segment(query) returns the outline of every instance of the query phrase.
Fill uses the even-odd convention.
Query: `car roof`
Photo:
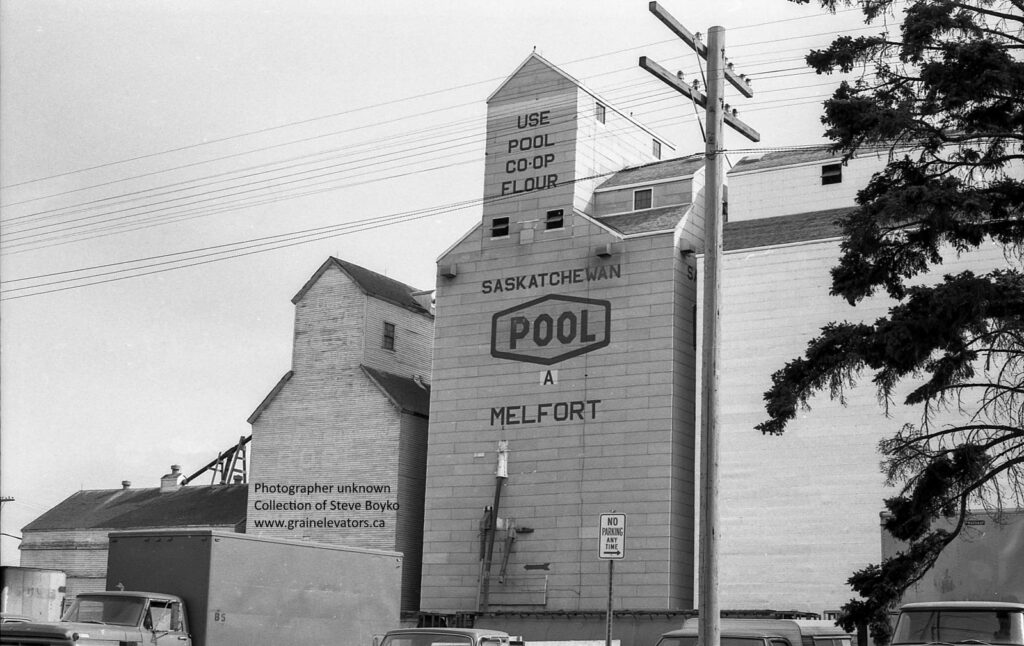
[[[180,601],[180,597],[175,595],[163,593],[156,593],[145,591],[92,591],[88,592],[82,592],[77,595],[78,597],[97,596],[109,596],[133,598],[140,598]]]
[[[494,630],[483,628],[456,628],[440,627],[432,628],[417,628],[397,629],[388,631],[388,634],[418,634],[431,633],[453,635],[460,635],[472,637],[493,636],[509,636],[504,631]]]
[[[984,609],[1007,610],[1019,610],[1024,611],[1024,604],[1020,603],[993,601],[937,601],[933,602],[919,602],[906,604],[901,607],[901,610],[914,610],[935,609],[939,610],[960,609]]]
[[[746,638],[759,639],[765,637],[776,637],[781,636],[776,632],[733,630],[723,631],[721,636],[733,638]],[[698,630],[691,628],[682,628],[665,633],[661,635],[663,638],[684,637],[694,637],[698,635]]]

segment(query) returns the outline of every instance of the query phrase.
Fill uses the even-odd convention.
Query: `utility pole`
[[[760,141],[760,135],[737,118],[735,111],[729,110],[723,98],[726,80],[747,97],[754,95],[745,77],[736,75],[724,56],[725,30],[717,25],[709,29],[707,47],[654,1],[649,3],[649,10],[707,62],[707,96],[703,95],[698,89],[683,82],[682,75],[672,75],[657,64],[641,56],[640,66],[705,109],[707,130],[705,152],[705,236],[703,285],[701,427],[701,455],[699,563],[699,643],[703,646],[720,646],[721,631],[718,586],[718,531],[719,527],[718,490],[719,433],[718,429],[720,320],[719,303],[722,251],[724,126],[728,125],[753,141]]]

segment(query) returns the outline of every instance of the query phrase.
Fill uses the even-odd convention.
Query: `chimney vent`
[[[180,465],[171,465],[171,473],[162,476],[160,482],[160,493],[177,491],[180,487],[179,481],[181,480]]]
[[[123,489],[129,489],[131,486],[131,481],[127,480],[123,480],[121,483]]]

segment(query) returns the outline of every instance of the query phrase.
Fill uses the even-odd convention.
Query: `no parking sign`
[[[626,514],[602,514],[600,518],[599,539],[599,557],[603,559],[620,559],[624,557],[625,549]]]

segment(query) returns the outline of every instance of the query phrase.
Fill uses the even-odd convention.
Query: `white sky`
[[[251,430],[245,420],[290,366],[294,294],[328,256],[334,255],[420,288],[433,289],[436,258],[478,220],[482,195],[485,99],[534,50],[675,144],[677,156],[703,151],[693,107],[636,66],[644,54],[668,68],[699,78],[696,57],[648,11],[646,0],[519,0],[515,2],[354,0],[0,0],[0,175],[2,210],[0,270],[0,483],[3,497],[2,562],[17,565],[20,527],[79,489],[155,486],[173,463],[192,473]],[[759,148],[821,143],[820,105],[837,81],[806,70],[801,59],[810,47],[824,47],[837,32],[868,33],[856,11],[833,16],[782,0],[666,0],[660,4],[694,32],[723,25],[729,59],[753,80],[755,99],[729,96],[743,120],[763,135]],[[390,216],[404,222],[297,239],[278,236]],[[729,132],[726,146],[747,150],[755,145]],[[120,281],[126,275],[183,265],[193,266]],[[83,267],[102,284],[80,287]],[[124,273],[148,257],[156,266]],[[275,243],[242,249],[231,245],[248,241]]]

